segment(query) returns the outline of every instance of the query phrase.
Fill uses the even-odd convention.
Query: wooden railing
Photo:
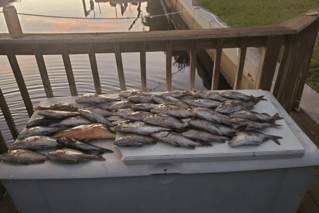
[[[190,69],[189,90],[194,89],[196,56],[197,50],[210,49],[216,49],[214,68],[212,72],[212,84],[211,89],[216,90],[218,86],[218,79],[223,48],[239,48],[240,52],[234,88],[240,90],[247,47],[263,47],[259,70],[259,76],[256,89],[271,90],[274,75],[281,47],[284,46],[284,50],[280,65],[278,76],[274,86],[273,93],[286,110],[290,112],[294,107],[298,107],[310,61],[318,30],[318,16],[308,16],[304,13],[277,26],[237,28],[168,31],[152,32],[108,33],[54,34],[25,34],[20,38],[13,38],[8,34],[0,34],[0,55],[7,56],[29,115],[33,113],[32,103],[17,60],[15,55],[35,55],[44,87],[45,92],[47,97],[54,97],[43,56],[44,55],[62,55],[68,81],[72,96],[78,96],[71,64],[69,54],[88,54],[92,72],[96,93],[102,93],[96,57],[95,53],[114,53],[116,61],[120,88],[126,90],[125,78],[121,53],[130,52],[140,52],[141,89],[147,92],[146,75],[146,52],[161,51],[166,51],[166,90],[171,90],[172,50],[185,50],[190,52]],[[1,92],[0,94],[0,105],[14,139],[18,134],[9,110]],[[312,10],[307,13],[316,11]]]

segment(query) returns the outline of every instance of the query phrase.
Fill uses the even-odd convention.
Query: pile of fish
[[[11,151],[0,156],[0,160],[24,164],[43,162],[47,159],[60,162],[73,163],[94,159],[99,160],[106,160],[101,156],[105,153],[112,153],[112,151],[98,147],[88,143],[89,140],[114,138],[117,131],[125,134],[113,142],[117,146],[142,146],[148,144],[154,144],[160,141],[176,147],[194,148],[198,146],[211,146],[213,142],[224,143],[229,140],[229,146],[234,147],[244,145],[258,145],[269,139],[279,144],[280,136],[267,135],[256,131],[263,128],[280,126],[274,122],[281,118],[278,113],[272,116],[265,113],[258,113],[251,110],[255,105],[264,100],[262,96],[258,97],[251,96],[235,91],[218,92],[214,91],[202,90],[195,92],[180,90],[168,91],[161,94],[152,94],[135,90],[127,90],[119,93],[117,97],[97,94],[86,94],[76,99],[77,105],[62,103],[53,104],[47,107],[35,106],[34,110],[42,117],[31,121],[26,125],[26,130],[20,133],[16,141],[11,147]],[[36,149],[58,149],[45,155],[34,152]],[[115,126],[119,119],[124,121]]]

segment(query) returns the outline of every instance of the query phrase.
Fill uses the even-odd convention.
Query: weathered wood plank
[[[262,55],[258,71],[259,75],[257,79],[256,89],[259,89],[266,90],[270,91],[278,59],[281,47],[284,41],[284,36],[269,36],[267,40],[266,46],[263,48]]]
[[[190,91],[194,89],[195,85],[195,76],[196,60],[197,56],[196,51],[196,40],[193,40],[192,43],[192,50],[190,52],[190,76],[189,89]]]
[[[147,90],[147,86],[146,69],[146,43],[144,42],[141,43],[140,58],[141,75],[141,87],[143,92],[146,92]]]
[[[221,60],[223,44],[223,39],[219,39],[217,42],[216,52],[214,61],[214,65],[212,77],[212,81],[211,90],[217,90],[218,88],[219,79],[220,69]]]
[[[6,153],[8,150],[8,148],[4,139],[0,130],[0,154]]]
[[[87,46],[89,57],[91,67],[93,78],[94,83],[96,92],[98,94],[102,94],[102,91],[100,81],[98,70],[96,58],[94,48],[93,46],[88,44]]]
[[[168,41],[166,45],[166,91],[171,91],[172,74],[171,72],[172,68],[172,41]]]
[[[309,195],[311,196],[314,202],[318,205],[319,205],[319,180],[316,176],[312,181],[310,186],[308,190]]]
[[[117,66],[119,81],[120,87],[122,91],[125,91],[126,89],[125,79],[124,72],[123,64],[122,59],[120,47],[119,43],[115,43],[113,44],[114,48],[115,56]]]
[[[73,72],[71,62],[68,51],[67,46],[65,44],[61,44],[62,56],[66,72],[66,73],[68,80],[69,85],[71,94],[72,96],[76,96],[78,95],[76,86]]]
[[[299,207],[298,211],[302,212],[302,213],[306,212],[304,213],[315,213],[319,212],[319,208],[318,207],[314,202],[309,194],[307,193],[304,198],[300,206]]]
[[[46,95],[49,98],[54,97],[50,82],[46,67],[45,63],[41,50],[40,46],[35,44],[34,46],[33,44],[33,49],[34,53],[37,63],[40,74],[44,88]]]
[[[3,197],[1,201],[0,202],[0,212],[3,213],[17,213],[17,210],[12,200],[7,192],[6,192]]]
[[[8,59],[13,72],[16,80],[25,105],[28,113],[29,117],[31,117],[33,113],[33,106],[27,89],[17,60],[15,55],[11,53],[9,46],[6,46],[7,57]]]
[[[11,133],[14,139],[16,139],[19,134],[18,129],[17,131],[16,126],[6,101],[1,89],[0,90],[0,107],[1,109],[8,126]]]
[[[242,39],[241,46],[240,44],[239,57],[239,62],[237,66],[237,73],[235,78],[234,87],[233,89],[240,89],[241,85],[242,78],[244,67],[246,56],[247,47],[247,43],[246,39]]]

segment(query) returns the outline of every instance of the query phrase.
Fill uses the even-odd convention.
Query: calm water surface
[[[170,12],[170,8],[165,6],[168,0],[155,0],[130,2],[125,0],[102,1],[76,0],[57,0],[53,1],[43,0],[22,0],[8,3],[15,6],[19,13],[25,13],[58,16],[98,18],[104,18],[143,17],[136,19],[84,20],[48,18],[29,16],[19,16],[23,31],[27,33],[70,33],[93,32],[117,32],[140,31],[171,30],[175,29],[177,23],[173,24],[172,19],[179,17],[177,15],[171,16],[172,20],[164,16],[151,18],[149,16]],[[7,58],[0,55],[0,86],[5,96],[17,127],[20,132],[29,119],[17,85]],[[18,61],[21,69],[33,104],[37,104],[45,95],[35,58],[34,56],[17,56]],[[114,54],[96,54],[102,90],[103,94],[120,92],[115,58]],[[166,56],[164,52],[147,53],[147,85],[149,91],[165,91],[165,76]],[[61,55],[44,57],[54,96],[71,96]],[[72,66],[79,95],[95,91],[88,55],[70,55]],[[189,81],[189,61],[187,53],[180,52],[174,54],[172,71],[173,75],[172,84],[172,89],[188,89]],[[139,53],[123,53],[122,55],[127,89],[140,89],[141,85],[140,74]],[[13,143],[12,137],[1,112],[0,114],[0,130],[8,143]],[[204,89],[209,87],[203,75],[199,76],[196,70],[195,89]],[[0,14],[0,33],[8,33],[3,14]],[[0,0],[0,7],[7,4],[8,0]]]

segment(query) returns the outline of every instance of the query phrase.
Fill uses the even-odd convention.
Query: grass
[[[319,0],[245,0],[199,0],[203,6],[211,11],[231,27],[239,27],[258,26],[275,25],[280,23],[283,21],[294,17],[301,13],[313,8],[318,8]],[[307,77],[306,82],[310,87],[319,93],[319,40],[318,37],[313,53],[310,66]]]

